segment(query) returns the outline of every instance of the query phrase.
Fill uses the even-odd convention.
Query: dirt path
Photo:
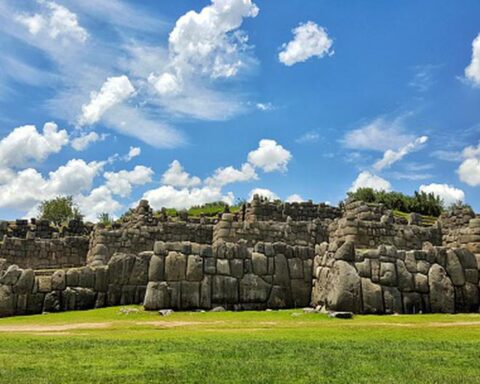
[[[116,325],[126,325],[131,324],[139,326],[150,326],[167,329],[170,328],[196,326],[207,326],[205,330],[214,331],[237,329],[250,330],[269,330],[268,326],[274,328],[279,325],[288,327],[292,326],[301,327],[304,325],[310,328],[313,324],[310,322],[299,322],[283,324],[274,321],[262,322],[252,322],[250,325],[242,322],[228,322],[229,327],[223,329],[221,326],[227,324],[225,321],[163,321],[113,322],[85,323],[64,324],[52,325],[37,325],[33,324],[23,325],[0,325],[0,333],[17,333],[54,334],[58,335],[67,334],[71,331],[78,330],[90,330],[107,329],[112,328]],[[439,328],[480,326],[480,321],[427,322],[423,323],[374,322],[364,323],[351,321],[353,322],[343,322],[340,326],[361,327],[377,326],[388,327],[403,327],[410,328],[437,327]],[[329,327],[335,325],[339,326],[339,323],[329,322],[314,324],[318,326]],[[219,326],[219,329],[211,329],[212,326]],[[234,327],[241,324],[243,327]],[[259,325],[268,327],[258,327]]]

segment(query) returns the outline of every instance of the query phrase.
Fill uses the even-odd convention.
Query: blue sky
[[[448,203],[460,199],[480,210],[480,37],[480,3],[476,1],[431,1],[373,2],[232,0],[159,2],[155,1],[46,0],[17,2],[0,0],[0,42],[3,54],[0,60],[0,218],[33,216],[40,201],[61,194],[72,194],[89,220],[104,212],[119,215],[142,197],[148,198],[156,209],[164,205],[181,207],[216,200],[248,199],[253,190],[283,199],[339,202],[348,190],[363,186],[413,193],[420,189],[437,193]]]

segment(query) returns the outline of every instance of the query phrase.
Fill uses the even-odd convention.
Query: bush
[[[73,196],[60,196],[49,200],[45,200],[40,204],[39,211],[39,219],[43,219],[48,220],[57,226],[66,223],[72,219],[82,220],[84,216],[80,213],[79,209],[73,201]]]
[[[396,210],[409,213],[413,212],[425,215],[438,217],[444,209],[443,201],[437,196],[432,193],[418,192],[416,191],[412,197],[399,192],[393,192],[377,191],[371,188],[359,188],[357,191],[348,193],[348,198],[356,200],[360,200],[369,203],[382,203],[389,209]]]

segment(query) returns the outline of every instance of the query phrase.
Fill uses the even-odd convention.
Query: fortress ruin
[[[424,222],[421,216],[412,214],[407,218],[397,216],[380,204],[369,204],[359,201],[347,201],[341,208],[323,204],[270,202],[257,196],[237,213],[224,213],[215,218],[180,216],[173,219],[164,214],[154,214],[147,201],[141,201],[129,217],[106,228],[100,224],[90,226],[74,220],[60,232],[53,229],[48,222],[20,220],[0,223],[0,234],[3,238],[0,248],[0,316],[7,316],[87,309],[130,304],[143,304],[146,309],[207,310],[220,306],[234,310],[256,310],[319,306],[332,311],[350,311],[356,313],[377,313],[479,312],[480,220],[471,210],[459,208],[444,214],[434,222]]]

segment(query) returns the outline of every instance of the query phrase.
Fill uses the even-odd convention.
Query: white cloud
[[[394,164],[413,151],[417,149],[428,141],[428,136],[422,136],[417,138],[412,142],[406,145],[395,151],[395,150],[388,149],[384,154],[383,158],[374,164],[374,169],[378,171],[383,169],[388,168]]]
[[[310,131],[305,133],[296,139],[295,141],[300,144],[309,143],[313,143],[318,142],[318,141],[320,138],[320,136],[318,132],[312,131]]]
[[[48,178],[44,178],[37,170],[30,168],[9,175],[7,174],[0,186],[0,207],[7,207],[12,209],[27,210],[31,210],[35,205],[43,200],[52,198],[58,195],[76,195],[91,188],[94,178],[100,171],[104,164],[100,162],[93,162],[87,163],[83,160],[77,159],[72,159],[64,165],[60,166],[56,171],[50,172]]]
[[[150,190],[144,193],[142,199],[147,199],[152,207],[158,210],[164,207],[168,208],[187,209],[193,206],[219,201],[223,201],[230,205],[234,202],[234,196],[230,193],[224,195],[220,188],[215,187],[187,188],[178,189],[170,185],[165,185],[156,189]]]
[[[480,86],[480,32],[472,43],[472,58],[470,63],[465,69],[465,74],[466,78],[472,82],[475,86]]]
[[[16,128],[0,141],[0,165],[8,167],[20,167],[25,165],[30,161],[35,161],[40,162],[44,160],[51,154],[58,153],[68,142],[68,133],[64,130],[58,130],[58,126],[54,122],[49,122],[44,125],[42,134],[38,132],[35,126],[29,125]]]
[[[433,183],[428,185],[422,185],[419,187],[420,192],[431,193],[441,198],[446,206],[448,206],[458,202],[463,202],[465,199],[465,195],[462,190],[446,184],[439,184]]]
[[[382,178],[367,171],[362,171],[357,178],[353,183],[349,191],[353,192],[361,188],[372,188],[379,191],[383,190],[386,191],[391,191],[391,184],[386,180]]]
[[[105,186],[114,194],[124,197],[130,196],[133,186],[138,185],[144,185],[152,181],[152,177],[154,173],[151,168],[139,165],[135,167],[132,171],[122,170],[118,172],[105,172],[104,176],[106,180]]]
[[[89,36],[87,32],[78,22],[77,15],[65,7],[53,1],[38,0],[37,3],[42,7],[42,13],[38,13],[33,15],[17,15],[16,20],[25,26],[31,35],[39,35],[43,33],[53,39],[62,38],[75,40],[84,43]]]
[[[298,194],[293,194],[289,196],[288,196],[286,200],[286,202],[292,203],[295,202],[303,202],[306,200],[303,197]]]
[[[476,186],[480,185],[480,145],[476,146],[470,146],[465,148],[462,153],[464,160],[459,167],[457,171],[459,176],[460,180],[471,186]]]
[[[275,193],[268,189],[260,188],[255,188],[250,191],[249,196],[249,201],[251,201],[255,195],[266,198],[269,200],[277,200],[280,198]]]
[[[278,57],[280,62],[288,66],[291,66],[297,63],[305,61],[312,57],[322,58],[326,55],[333,55],[333,51],[331,49],[333,42],[328,35],[324,28],[311,21],[300,25],[292,31],[294,35],[294,39],[288,43],[282,44],[282,51],[280,52]]]
[[[161,180],[163,184],[172,186],[177,187],[190,187],[197,186],[202,183],[199,177],[193,176],[186,172],[178,160],[174,160],[170,165],[168,169],[162,176]]]
[[[163,73],[162,75],[158,76],[152,73],[148,78],[149,83],[153,85],[158,92],[162,95],[176,95],[182,90],[182,86],[181,82],[176,75],[169,73]]]
[[[171,113],[185,115],[204,120],[225,120],[245,110],[245,104],[241,95],[215,88],[219,78],[234,78],[241,70],[245,72],[256,64],[248,42],[248,36],[239,29],[245,18],[256,17],[259,8],[250,0],[212,0],[210,4],[198,12],[191,10],[179,18],[169,36],[168,57],[157,64],[157,68],[150,73],[148,80],[159,97],[152,101]]]
[[[405,133],[404,125],[405,115],[391,120],[389,120],[383,117],[379,117],[363,126],[347,133],[342,140],[342,142],[345,147],[357,150],[368,150],[385,151],[389,149],[398,149],[415,140],[415,136]]]
[[[93,131],[86,134],[83,134],[71,140],[71,146],[77,151],[82,151],[88,148],[92,143],[105,140],[106,136],[107,135],[100,135]]]
[[[239,171],[238,169],[231,166],[216,169],[213,176],[210,177],[205,180],[205,184],[212,186],[221,187],[226,185],[237,182],[244,182],[258,179],[258,175],[257,175],[253,166],[248,163],[244,163]]]
[[[133,86],[127,76],[123,75],[116,77],[109,77],[102,86],[99,92],[92,92],[90,96],[90,102],[82,106],[82,115],[79,119],[79,125],[90,125],[98,122],[107,110],[129,98],[135,91]]]
[[[287,163],[291,160],[292,156],[290,152],[284,148],[274,140],[262,139],[259,143],[259,148],[253,151],[248,154],[248,161],[253,165],[262,169],[266,172],[278,171],[283,172],[287,170]]]
[[[105,212],[114,216],[123,208],[122,204],[114,199],[110,190],[105,186],[100,186],[90,191],[89,195],[79,195],[75,197],[75,201],[78,205],[81,213],[85,215],[85,220],[95,222],[98,220],[98,215]]]
[[[270,111],[274,109],[274,107],[272,103],[268,102],[269,103],[256,103],[256,108],[261,111]]]
[[[173,66],[182,72],[196,70],[213,78],[234,76],[244,63],[240,52],[246,48],[246,35],[238,33],[231,33],[240,27],[244,18],[256,17],[259,9],[249,0],[212,0],[211,4],[205,7],[198,13],[194,11],[189,11],[178,19],[174,28],[171,32],[169,38],[169,48],[173,58]]]
[[[125,161],[129,161],[136,157],[138,157],[141,153],[141,148],[139,147],[135,147],[131,146],[128,153],[125,157]]]

